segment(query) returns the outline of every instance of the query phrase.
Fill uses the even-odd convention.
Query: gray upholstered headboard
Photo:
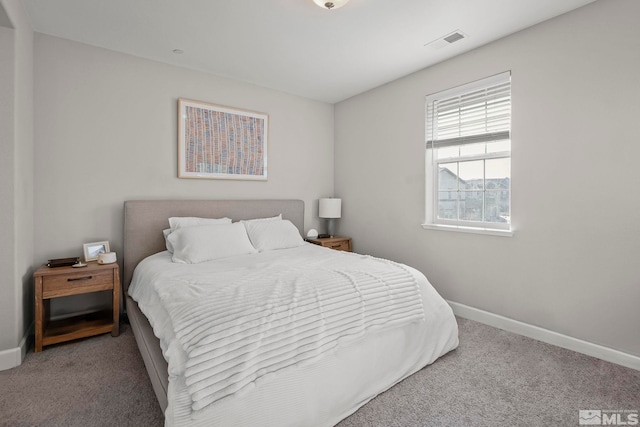
[[[198,200],[194,201],[184,200],[134,200],[124,202],[124,252],[123,257],[124,273],[123,283],[125,292],[130,282],[135,268],[139,262],[148,256],[166,249],[162,230],[169,228],[168,218],[175,216],[189,216],[211,218],[229,217],[235,221],[246,219],[274,216],[280,214],[295,225],[304,237],[304,202],[300,200]]]

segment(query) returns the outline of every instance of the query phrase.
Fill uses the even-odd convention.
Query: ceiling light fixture
[[[323,0],[313,0],[318,6],[328,10],[336,9],[341,7],[345,5],[349,0],[335,0],[331,1]]]

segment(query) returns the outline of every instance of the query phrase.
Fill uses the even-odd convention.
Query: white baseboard
[[[640,357],[562,334],[505,317],[462,304],[451,301],[447,301],[452,308],[454,313],[458,316],[501,329],[574,351],[640,371]]]
[[[0,351],[0,371],[11,369],[20,366],[26,355],[29,346],[30,340],[34,326],[32,322],[21,340],[18,347],[13,348],[6,350]]]

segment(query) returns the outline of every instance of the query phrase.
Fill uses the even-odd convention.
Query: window
[[[468,231],[473,231],[502,230],[509,231],[511,222],[511,141],[510,136],[511,118],[510,73],[507,72],[426,97],[426,187],[427,191],[425,227],[452,228]]]

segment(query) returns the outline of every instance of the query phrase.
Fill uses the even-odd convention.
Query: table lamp
[[[319,201],[319,217],[322,218],[327,219],[327,233],[330,237],[334,237],[335,233],[335,219],[341,218],[341,199],[337,198],[320,198]]]

